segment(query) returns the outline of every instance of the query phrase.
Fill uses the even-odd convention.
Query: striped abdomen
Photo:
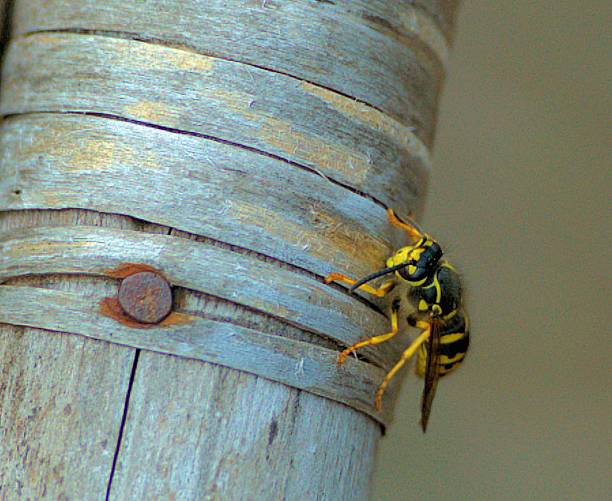
[[[463,309],[458,309],[456,313],[449,318],[440,321],[440,354],[438,362],[439,368],[439,375],[442,376],[452,371],[461,365],[469,346],[469,321],[467,315]],[[427,358],[427,347],[424,343],[419,350],[416,367],[416,372],[420,377],[424,377]]]

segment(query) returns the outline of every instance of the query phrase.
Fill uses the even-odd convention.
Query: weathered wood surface
[[[385,413],[376,412],[373,406],[375,392],[386,372],[366,363],[349,359],[342,368],[336,365],[337,352],[306,343],[268,334],[226,322],[212,320],[179,312],[176,325],[162,325],[144,329],[135,329],[120,324],[100,311],[101,302],[107,296],[93,292],[84,297],[78,293],[61,292],[22,286],[12,287],[6,285],[0,288],[0,323],[38,328],[53,331],[70,333],[118,344],[205,361],[248,372],[343,403],[368,414],[385,423],[391,415],[388,406]],[[38,307],[32,311],[33,303]]]
[[[136,376],[122,450],[114,479],[111,499],[177,499],[311,500],[318,499],[341,500],[366,499],[371,465],[373,461],[377,438],[370,419],[346,407],[304,392],[288,391],[286,386],[269,382],[246,373],[142,352]],[[142,445],[153,438],[160,444],[154,451]],[[142,468],[153,459],[158,468]],[[304,479],[305,472],[317,481]]]
[[[9,46],[3,71],[2,113],[6,115],[36,112],[77,112],[102,113],[221,140],[315,170],[330,179],[406,211],[406,204],[414,205],[429,169],[428,151],[411,131],[378,111],[347,98],[276,73],[229,61],[221,60],[176,49],[134,41],[96,36],[67,34],[42,34],[19,39]]]
[[[81,208],[128,215],[253,250],[323,276],[334,269],[361,275],[376,269],[393,248],[384,209],[367,199],[331,183],[317,175],[252,152],[199,138],[96,117],[55,115],[19,116],[4,122],[0,142],[0,210]]]
[[[0,297],[10,298],[0,314],[15,325],[2,327],[9,344],[3,358],[20,356],[14,339],[24,335],[31,353],[43,357],[50,338],[73,339],[93,350],[78,376],[104,404],[94,408],[103,424],[92,430],[88,421],[67,418],[54,435],[38,434],[46,415],[31,416],[31,428],[2,428],[3,447],[13,453],[15,473],[0,495],[11,500],[25,493],[49,499],[101,499],[108,489],[111,499],[365,499],[380,426],[372,416],[371,395],[396,345],[339,369],[332,363],[338,350],[361,329],[384,323],[379,313],[335,287],[325,291],[320,277],[333,268],[355,275],[378,268],[395,239],[384,219],[384,206],[419,211],[425,192],[438,91],[444,68],[455,1],[392,2],[387,0],[319,2],[304,0],[147,2],[147,13],[135,2],[74,0],[16,0],[13,39],[3,72],[1,113],[7,117],[0,132],[0,230],[5,236],[0,261],[20,246],[27,253],[4,267]],[[162,327],[136,331],[99,315],[99,298],[115,295],[119,281],[104,275],[102,266],[117,264],[122,255],[169,269],[175,286],[175,308],[188,323],[174,326],[171,340]],[[18,373],[34,408],[68,403],[78,417],[94,411],[76,390],[59,397],[63,375],[73,373],[73,348],[60,343],[46,387],[31,365]],[[14,374],[3,370],[0,374],[1,418],[29,411],[9,394]],[[51,458],[61,453],[65,471],[92,471],[57,482]],[[98,443],[108,436],[117,462],[80,445]],[[96,263],[83,242],[114,245]],[[28,463],[19,444],[25,438],[36,443],[37,454]],[[220,260],[219,276],[195,262],[199,258]],[[232,252],[251,265],[221,276],[231,265]],[[363,311],[363,317],[333,329],[352,312]],[[391,390],[383,417],[386,421],[394,405]],[[96,356],[107,372],[97,382]],[[49,306],[44,311],[32,308],[34,298]],[[13,479],[27,479],[27,491]],[[335,317],[323,318],[325,305]],[[275,292],[287,295],[274,304]],[[118,338],[136,349],[118,346]],[[72,231],[73,239],[57,242]],[[253,287],[238,287],[241,279]]]
[[[158,268],[173,285],[208,294],[275,316],[301,328],[337,341],[341,345],[351,345],[371,332],[377,332],[386,329],[389,321],[362,303],[357,306],[350,296],[322,283],[308,275],[282,269],[251,254],[240,253],[202,241],[198,242],[165,235],[147,235],[140,232],[101,229],[93,227],[29,228],[0,233],[0,282],[10,278],[39,274],[85,274],[105,277],[125,263],[142,263]],[[398,348],[394,342],[372,349],[364,349],[361,354],[383,367],[389,368],[394,364]],[[252,274],[247,282],[237,270]]]
[[[119,456],[120,473],[111,486],[111,499],[122,499],[125,492],[143,492],[146,499],[170,497],[173,492],[178,492],[178,499],[250,499],[251,488],[264,492],[268,485],[268,498],[283,500],[283,492],[294,494],[300,490],[311,492],[313,498],[324,496],[341,499],[357,499],[366,497],[378,429],[375,422],[362,413],[290,387],[214,365],[143,352],[142,359],[156,365],[154,371],[146,370],[141,378],[138,365],[133,365],[136,377],[133,387],[135,397],[145,391],[147,407],[141,398],[128,406],[135,415],[128,417]],[[122,217],[82,211],[24,211],[0,213],[0,227],[10,231],[19,228],[51,227],[104,225],[111,228],[166,232],[162,229]],[[89,469],[107,470],[108,479],[115,476],[104,456],[87,457],[66,452],[63,448],[75,448],[68,436],[78,435],[84,441],[95,442],[88,421],[73,421],[69,428],[57,427],[54,438],[43,436],[37,443],[40,449],[38,457],[61,454],[64,459],[62,467],[78,471],[77,464],[86,463]],[[22,287],[32,285],[45,295],[44,288],[78,290],[80,298],[104,295],[112,296],[116,288],[116,282],[92,277],[55,275],[26,276],[4,282]],[[91,499],[92,492],[105,493],[77,477],[66,476],[62,485],[57,483],[50,463],[33,459],[29,467],[35,468],[40,484],[28,483],[29,492],[50,492],[50,499],[62,499],[61,494],[67,492],[66,499]],[[178,298],[178,303],[186,310],[204,312],[208,317],[231,318],[235,321],[256,323],[252,314],[224,304],[212,305],[210,299],[195,296]],[[270,432],[271,442],[264,455],[244,455],[241,448],[254,438],[253,430],[260,429],[259,423]],[[61,381],[62,375],[74,363],[72,354],[65,350],[53,359],[58,373],[53,381]],[[45,331],[26,329],[32,351],[43,357],[47,344],[38,342],[41,335],[51,335]],[[206,422],[198,421],[202,407],[221,400],[230,402],[224,412],[216,403],[214,415],[206,414]],[[47,405],[56,399],[53,391],[35,394],[32,405]],[[229,442],[216,442],[230,457],[211,455],[211,442],[225,436]],[[19,451],[17,436],[7,430],[6,447]],[[25,387],[36,387],[37,382],[25,371],[19,374]],[[2,415],[9,415],[18,404],[7,395]],[[127,384],[129,369],[122,374],[115,370],[108,373],[108,379],[117,378]],[[245,378],[256,381],[257,394],[243,391]],[[3,485],[6,499],[17,497],[17,485]],[[327,447],[335,437],[342,438],[348,449]],[[202,381],[210,381],[213,373],[218,381],[203,394]],[[69,402],[72,408],[81,404],[77,392],[69,394],[78,400]],[[316,434],[306,425],[316,421],[320,426]],[[28,472],[17,464],[15,474],[23,476]],[[256,409],[271,408],[272,413],[262,416]],[[110,418],[108,429],[117,436],[120,427],[113,428]],[[277,472],[287,473],[281,488]],[[363,434],[361,440],[350,440],[354,432]],[[196,434],[193,430],[194,419],[202,431]],[[339,477],[328,475],[334,464]],[[22,328],[5,327],[13,335]],[[275,442],[273,430],[285,440]],[[282,403],[293,402],[289,413]],[[261,326],[270,328],[271,321],[265,319]],[[250,406],[250,412],[232,412]],[[240,472],[255,472],[235,479]],[[188,445],[195,442],[199,446],[191,450]],[[296,364],[297,374],[301,374],[300,364]],[[110,391],[102,386],[100,392]]]
[[[0,471],[0,499],[10,501],[17,499],[91,499],[91,492],[99,493],[102,499],[106,490],[115,452],[135,350],[80,337],[0,324],[0,456],[2,460]],[[59,292],[85,291],[94,287],[100,293],[113,294],[113,285],[82,276],[69,281],[48,275],[34,278],[25,277],[7,281],[15,285],[29,285]],[[8,217],[0,212],[0,228],[32,218],[24,214]],[[32,302],[23,312],[36,311],[45,314],[40,305]],[[115,227],[131,226],[128,221],[115,218]],[[82,219],[92,224],[94,219],[82,214]]]
[[[383,1],[356,1],[315,2],[308,0],[281,1],[205,0],[182,1],[179,9],[160,0],[149,2],[145,11],[136,3],[113,0],[104,2],[65,0],[47,1],[42,9],[38,0],[18,1],[16,29],[19,34],[41,31],[66,30],[90,30],[110,32],[120,36],[176,45],[202,53],[238,61],[288,74],[361,100],[399,119],[402,123],[422,129],[426,143],[433,133],[436,104],[445,52],[445,40],[429,17],[423,15],[422,7],[427,1],[414,8],[406,3]],[[450,8],[437,2],[435,9],[441,21]]]
[[[27,328],[18,328],[0,325],[0,468],[0,499],[8,501],[31,499],[89,499],[92,492],[105,493],[117,441],[117,437],[123,413],[123,406],[133,358],[133,350],[69,335],[60,335]]]

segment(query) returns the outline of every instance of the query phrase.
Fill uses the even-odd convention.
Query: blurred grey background
[[[380,446],[372,498],[376,501],[417,500],[587,500],[612,499],[612,441],[609,418],[612,408],[609,386],[612,355],[610,300],[610,160],[607,123],[611,108],[607,81],[611,71],[608,26],[612,16],[611,1],[505,1],[463,0],[440,114],[431,185],[423,226],[441,241],[464,276],[472,322],[472,347],[464,366],[440,383],[428,432],[424,437],[417,423],[422,383],[411,375],[405,380],[395,422]]]

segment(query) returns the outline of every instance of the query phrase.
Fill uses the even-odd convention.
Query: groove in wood
[[[307,167],[356,190],[385,201],[400,189],[405,197],[418,198],[422,179],[429,174],[429,152],[420,138],[420,126],[406,127],[383,114],[347,98],[290,78],[233,62],[216,59],[171,48],[134,41],[95,36],[67,34],[44,34],[17,40],[9,46],[3,72],[4,97],[0,108],[4,115],[37,112],[79,112],[102,113],[213,138],[239,145]]]
[[[132,349],[77,337],[0,325],[0,456],[2,460],[0,471],[0,499],[88,499],[91,492],[104,491],[116,443],[125,388],[125,379],[116,377],[129,375]],[[87,423],[88,430],[83,430],[82,423]]]
[[[379,268],[394,246],[384,210],[373,202],[330,183],[321,177],[245,151],[214,142],[105,119],[88,117],[43,115],[22,117],[3,122],[0,140],[0,210],[80,208],[127,215],[215,239],[255,251],[308,270],[321,276],[338,269],[354,275],[363,275]]]
[[[310,277],[279,268],[271,263],[265,263],[248,255],[240,254],[208,244],[164,235],[149,235],[141,232],[123,231],[81,226],[70,228],[31,228],[0,233],[0,283],[14,277],[38,274],[83,274],[103,276],[125,263],[142,263],[158,268],[173,285],[213,295],[273,315],[299,327],[335,340],[345,347],[358,341],[388,328],[388,320],[345,294]],[[371,349],[363,349],[363,355],[384,367],[391,368],[403,349],[393,341]]]
[[[67,0],[47,1],[42,9],[38,0],[21,0],[16,15],[16,30],[18,34],[52,30],[75,29],[111,32],[145,40],[155,40],[201,53],[242,62],[291,75],[369,104],[398,119],[407,126],[414,123],[414,113],[421,117],[417,122],[426,123],[431,117],[439,90],[446,42],[427,12],[404,3],[383,1],[336,1],[332,4],[307,0],[252,2],[237,0],[188,0],[181,3],[181,8],[170,11],[163,0],[148,1],[146,11],[135,3],[110,0],[103,2]]]
[[[216,190],[223,190],[223,176],[232,177],[230,168],[272,169],[273,175],[254,178],[267,187],[232,184],[253,195],[250,224],[259,250],[282,246],[271,264],[298,274],[301,262],[305,282],[337,267],[333,251],[316,249],[316,231],[325,233],[325,244],[356,257],[341,263],[347,273],[372,270],[380,256],[360,256],[351,249],[360,247],[353,237],[335,235],[353,225],[371,238],[365,245],[382,255],[392,240],[380,206],[391,206],[404,213],[421,207],[429,168],[428,146],[433,136],[436,103],[443,73],[444,35],[449,41],[455,0],[417,0],[406,3],[387,0],[316,2],[308,0],[187,0],[183,2],[149,1],[145,12],[137,2],[77,0],[17,0],[15,25],[20,36],[5,74],[4,113],[84,111],[104,114],[114,120],[79,117],[69,126],[40,122],[36,147],[16,145],[22,132],[24,143],[35,136],[16,125],[7,156],[14,159],[0,176],[9,202],[61,198],[63,188],[93,212],[75,209],[41,211],[14,204],[15,212],[0,213],[0,228],[38,226],[101,225],[175,235],[182,233],[156,211],[150,222],[131,219],[141,200],[132,194],[128,213],[112,215],[94,212],[106,210],[103,204],[88,202],[80,184],[70,181],[89,165],[104,170],[118,150],[120,161],[128,160],[132,182],[145,182],[151,170],[138,169],[137,157],[148,159],[161,139],[171,160],[154,162],[157,168],[182,171],[177,179],[208,197],[202,178],[190,185],[189,175],[199,176],[210,150],[228,159],[219,174],[215,163],[205,169]],[[168,342],[183,354],[179,357],[144,350],[135,378],[111,494],[114,498],[247,499],[252,496],[268,499],[365,499],[379,425],[367,415],[332,400],[255,375],[184,357],[192,340],[202,350],[211,327],[213,341],[231,343],[234,328],[261,342],[262,357],[279,342],[286,347],[288,327],[272,316],[262,319],[252,310],[239,311],[220,301],[218,317],[203,318],[212,310],[210,296],[178,287],[180,308],[204,328]],[[96,299],[116,288],[116,280],[80,275],[26,275],[10,279],[0,290],[70,300],[56,305],[79,331],[83,315],[103,327],[110,319],[95,317]],[[31,464],[48,482],[36,484],[54,496],[65,491],[83,499],[81,476],[67,477],[59,488],[47,457],[65,457],[65,468],[77,473],[83,464],[103,478],[110,474],[107,458],[94,454],[75,455],[80,440],[92,441],[88,424],[75,420],[52,436],[42,434]],[[284,192],[272,187],[280,170],[298,169],[333,186],[320,200],[326,220],[315,220],[294,207],[310,203],[323,186],[296,176]],[[34,406],[53,398],[74,363],[69,347],[61,345],[48,378],[56,383],[42,394],[30,393]],[[231,233],[227,213],[216,226],[173,208],[189,235]],[[96,343],[93,339],[27,328],[33,352],[45,348],[42,336]],[[276,356],[273,368],[289,379],[291,367],[300,369],[297,351]],[[362,388],[376,379],[359,373],[380,369],[351,359],[352,383]],[[297,200],[286,215],[279,210],[258,230],[263,208],[281,206],[274,198]],[[323,368],[332,372],[336,351],[308,344],[310,340],[292,345],[327,356]],[[176,182],[171,192],[152,185],[166,201],[149,207],[158,208],[184,194]],[[106,380],[125,385],[130,377],[109,363]],[[122,129],[100,124],[118,119],[143,122]],[[19,374],[25,385],[36,386],[36,367]],[[23,455],[14,433],[0,444]],[[11,296],[22,320],[32,305]],[[250,153],[240,157],[209,145],[213,142]],[[39,30],[89,32],[78,35],[33,35]],[[62,171],[62,176],[37,180],[38,172]],[[15,460],[15,475],[27,475],[27,464]],[[204,213],[214,219],[213,204],[224,199],[217,194]],[[97,371],[84,363],[84,382]],[[123,179],[118,177],[106,191],[120,190]],[[90,491],[103,496],[105,486],[87,485]],[[353,195],[367,202],[337,203]],[[100,400],[109,399],[103,384],[96,395]],[[29,151],[27,168],[16,152]],[[25,328],[4,326],[12,337]],[[288,231],[273,229],[287,221],[294,226]],[[128,132],[123,142],[112,138],[117,131]],[[109,342],[109,350],[135,351]],[[72,391],[70,403],[74,409],[79,393]],[[165,127],[158,136],[147,132],[155,127]],[[238,237],[247,249],[248,232]],[[8,124],[30,118],[12,116]],[[395,393],[384,403],[392,409]],[[266,230],[277,243],[265,242]],[[13,376],[1,375],[0,386]],[[27,428],[29,440],[38,431]],[[49,142],[42,138],[48,125]],[[108,337],[113,327],[99,333]],[[191,133],[192,144],[182,141]]]

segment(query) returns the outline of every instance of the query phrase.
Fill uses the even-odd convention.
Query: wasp
[[[337,364],[342,365],[350,354],[363,347],[383,343],[396,336],[400,329],[400,315],[409,310],[405,318],[408,324],[419,329],[420,333],[403,353],[400,359],[386,375],[375,395],[375,407],[379,412],[382,407],[382,398],[389,383],[406,362],[417,354],[415,373],[425,380],[421,403],[421,428],[426,431],[439,379],[460,366],[466,355],[469,345],[469,320],[462,303],[462,287],[459,275],[453,266],[443,258],[443,252],[439,243],[423,231],[412,221],[408,223],[399,219],[392,209],[387,209],[389,223],[406,232],[412,243],[396,251],[388,258],[385,268],[357,281],[339,273],[331,273],[325,279],[325,283],[340,282],[349,284],[351,293],[357,290],[382,298],[394,291],[395,295],[391,303],[391,332],[364,339],[347,348],[338,355]],[[373,280],[391,274],[392,278],[388,279],[377,288],[368,284]]]

